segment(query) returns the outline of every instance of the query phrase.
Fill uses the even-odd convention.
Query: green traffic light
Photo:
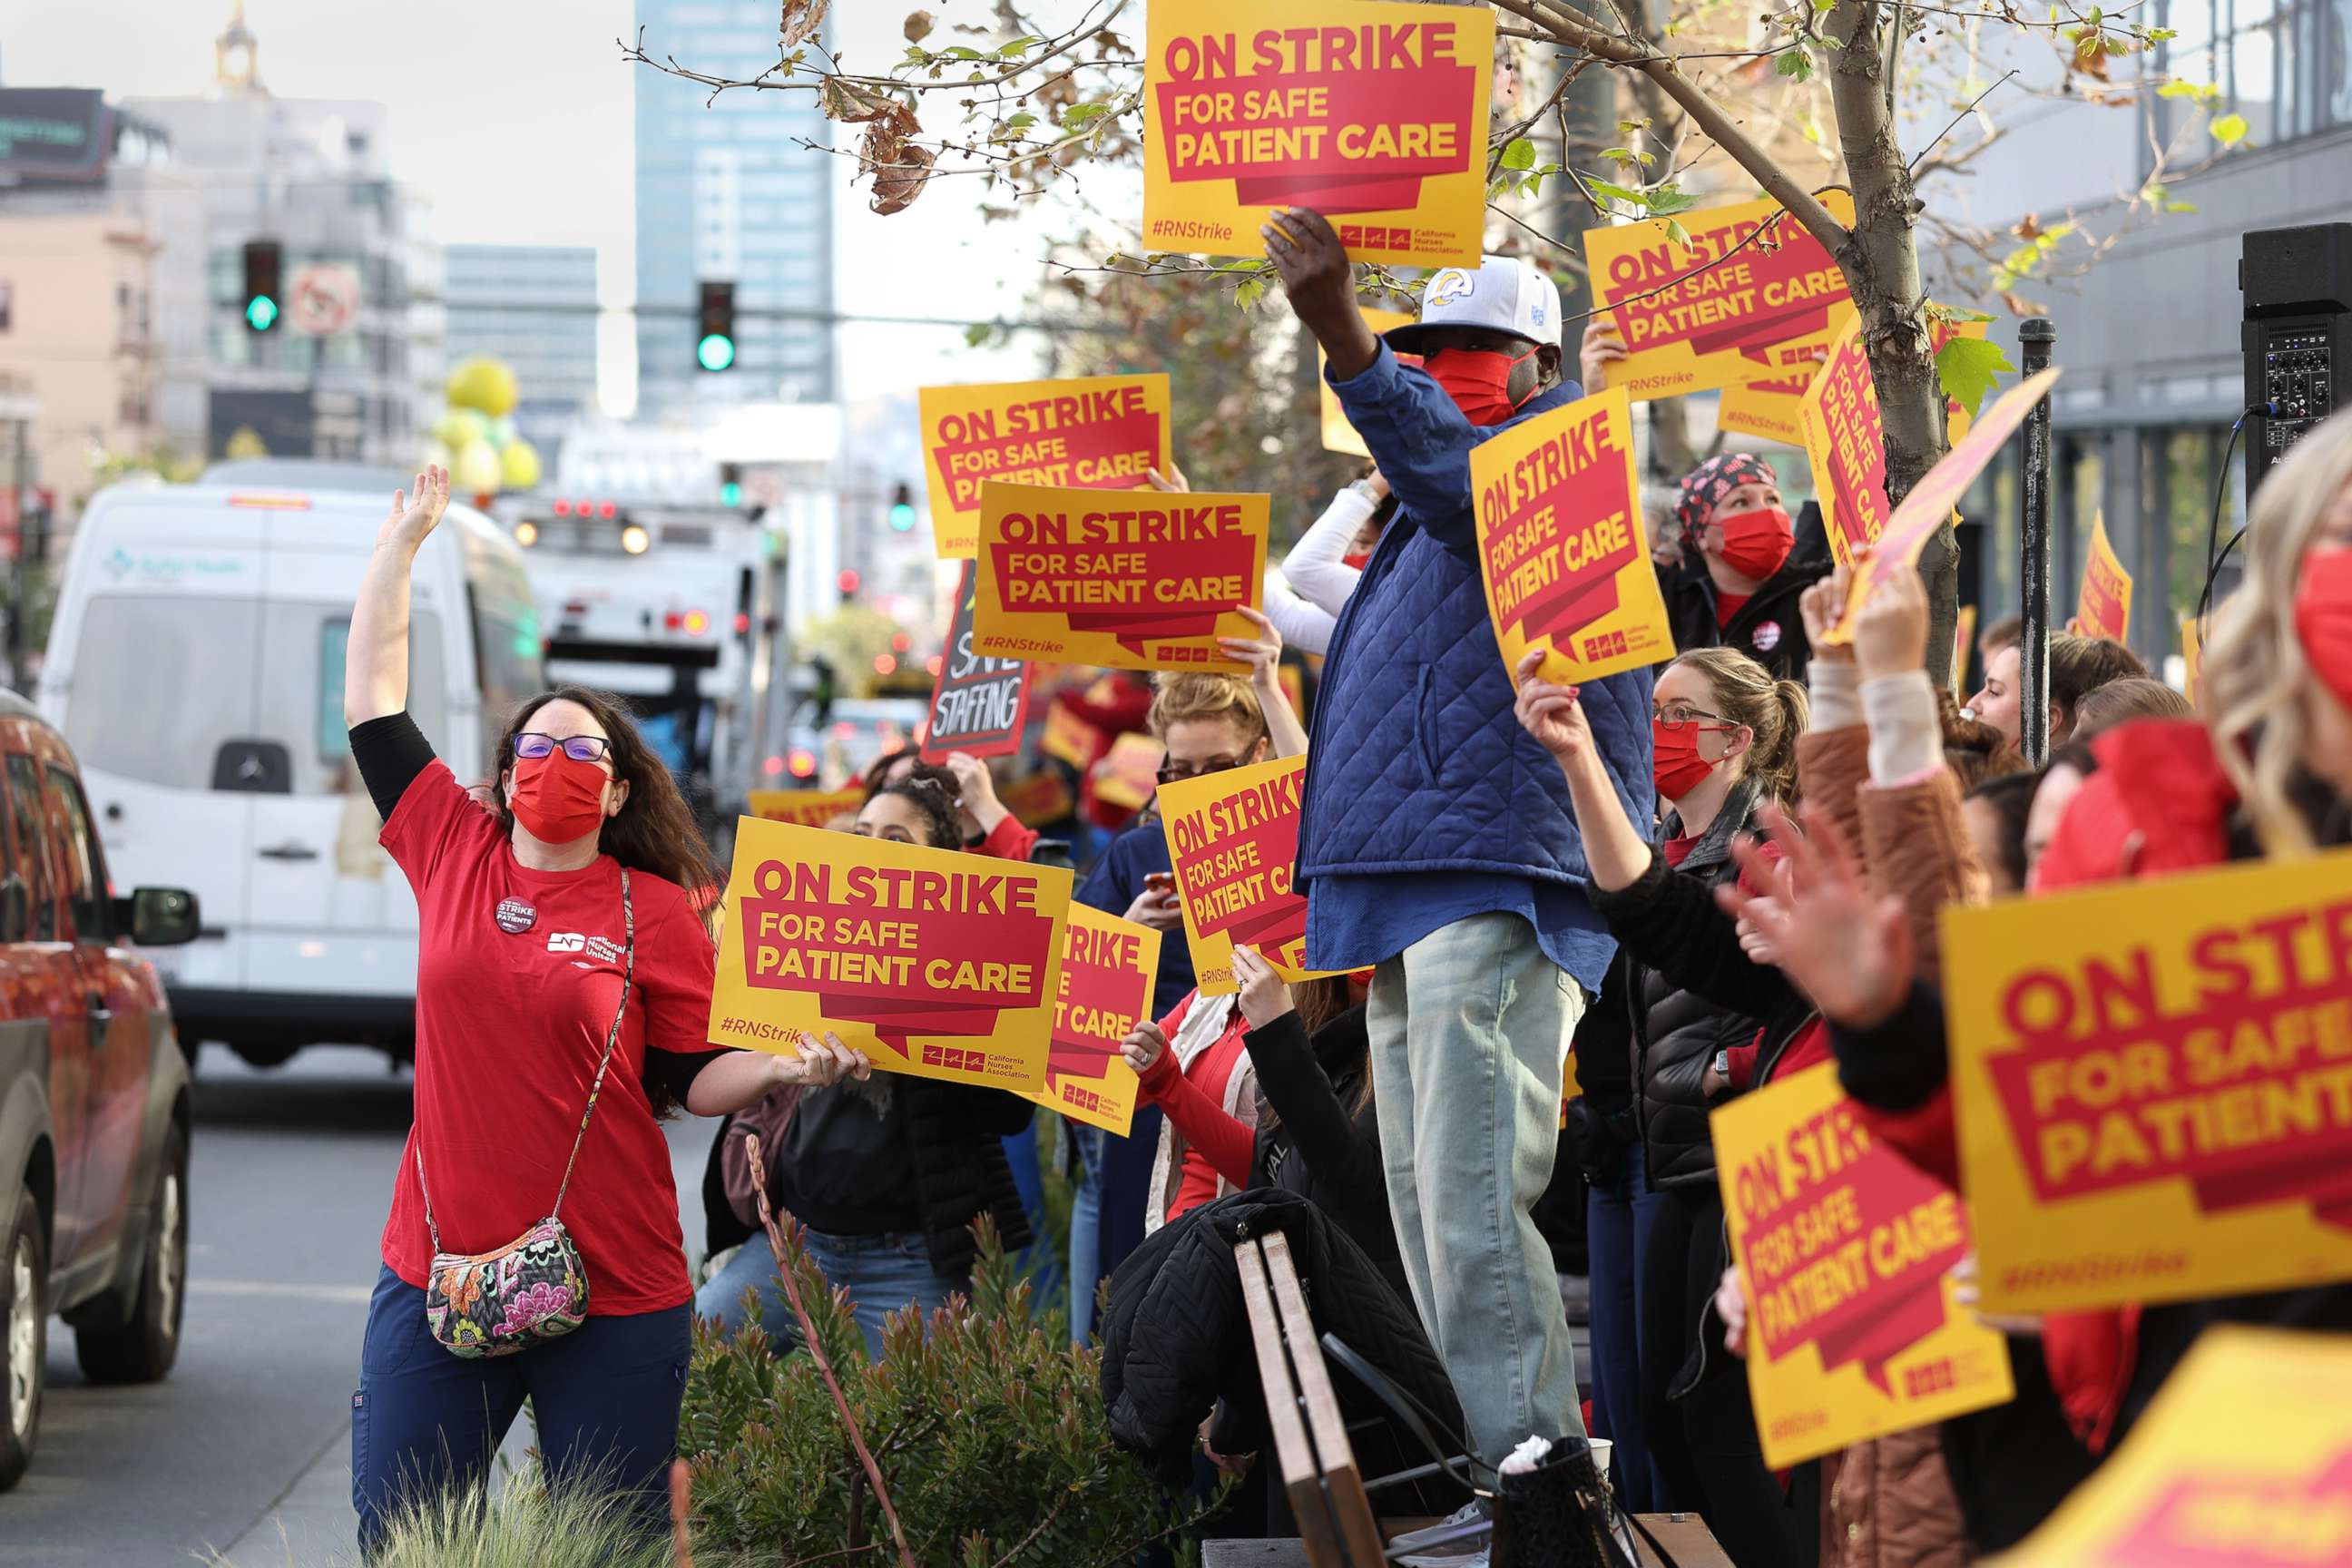
[[[742,492],[740,483],[728,482],[721,485],[720,498],[722,505],[730,508],[740,506]]]
[[[266,294],[257,294],[250,299],[245,311],[246,317],[251,328],[257,331],[266,331],[272,327],[279,313],[279,309],[274,300]]]
[[[725,371],[735,362],[736,347],[732,339],[723,334],[712,333],[702,338],[698,347],[698,361],[704,370],[713,372]]]
[[[891,507],[889,514],[890,526],[896,531],[903,532],[911,531],[915,523],[915,510],[911,504],[900,501]]]

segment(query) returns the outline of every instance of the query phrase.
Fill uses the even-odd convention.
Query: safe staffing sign
[[[1143,243],[1150,251],[1237,257],[1262,253],[1260,230],[1274,207],[1309,207],[1330,219],[1351,259],[1425,267],[1475,266],[1481,255],[1496,23],[1490,8],[1335,0],[1153,0],[1147,16]]]
[[[2259,1291],[2352,1279],[2352,850],[1943,912],[1947,1009],[1964,1184],[1979,1222],[1980,1290],[1987,1311],[2040,1313]]]
[[[971,559],[976,553],[982,485],[992,480],[1085,489],[1128,489],[1147,487],[1150,469],[1171,467],[1169,435],[1170,385],[1167,374],[1151,374],[921,388],[919,395],[930,511],[938,552],[943,558]]]
[[[1585,232],[1585,249],[1597,306],[1612,311],[1626,344],[1629,358],[1609,373],[1611,384],[1624,386],[1637,402],[1787,375],[1791,354],[1824,352],[1833,334],[1855,313],[1843,273],[1823,246],[1775,202],[1767,199]],[[1833,189],[1819,198],[1842,224],[1853,222],[1851,197]],[[1675,239],[1669,223],[1678,223],[1685,237]]]
[[[957,751],[981,759],[1016,752],[1026,726],[1034,668],[1024,662],[981,656],[972,650],[972,615],[976,588],[975,564],[967,562],[961,570],[949,636],[931,699],[921,751],[922,760],[938,764]]]
[[[1240,988],[1233,972],[1232,951],[1236,943],[1255,947],[1285,980],[1295,982],[1321,976],[1304,968],[1307,900],[1294,887],[1300,801],[1307,760],[1302,757],[1273,761],[1162,784],[1158,791],[1185,930],[1202,994],[1233,994]]]
[[[1224,654],[1218,638],[1256,635],[1239,610],[1259,606],[1267,543],[1270,502],[1265,495],[1152,492],[1132,499],[1036,486],[991,483],[984,491],[972,647],[979,655],[1139,669],[1246,670]]]
[[[1749,1306],[1748,1367],[1758,1429],[1768,1466],[1780,1469],[1866,1440],[2006,1402],[2014,1392],[2005,1342],[1955,1300],[1950,1273],[1970,1247],[1969,1215],[1958,1194],[1868,1135],[1828,1064],[1742,1097],[1710,1117],[1733,1254]]]
[[[797,1055],[803,1044],[828,1030],[868,1054],[878,1069],[1024,1092],[1044,1087],[1073,874],[1066,869],[982,858],[745,817],[739,820],[707,1037],[714,1044]]]
[[[1028,1098],[1069,1118],[1126,1138],[1130,1131],[1139,1081],[1121,1053],[1126,1036],[1150,1011],[1162,936],[1160,931],[1074,902],[1069,908],[1045,1088]]]
[[[1514,671],[1530,647],[1545,648],[1544,679],[1569,684],[1671,658],[1675,649],[1644,531],[1634,458],[1631,403],[1624,390],[1613,387],[1521,424],[1470,449],[1470,468],[1482,573],[1491,619],[1507,669]]]

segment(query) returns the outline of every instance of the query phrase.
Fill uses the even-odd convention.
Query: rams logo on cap
[[[1474,274],[1460,268],[1446,268],[1436,275],[1427,286],[1424,296],[1424,309],[1447,306],[1470,297],[1475,291],[1475,279]]]

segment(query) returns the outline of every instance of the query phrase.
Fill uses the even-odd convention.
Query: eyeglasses
[[[514,753],[519,759],[534,760],[548,758],[560,745],[568,759],[583,763],[597,763],[604,760],[609,753],[610,742],[605,737],[588,735],[572,736],[560,740],[545,733],[526,731],[517,734],[513,743]]]
[[[1676,731],[1700,720],[1716,721],[1715,725],[1701,727],[1739,728],[1723,716],[1682,704],[1671,704],[1664,708],[1654,710],[1654,721],[1668,731]]]
[[[1161,785],[1232,770],[1244,765],[1240,759],[1220,758],[1197,766],[1166,762],[1155,772],[1157,780]]]

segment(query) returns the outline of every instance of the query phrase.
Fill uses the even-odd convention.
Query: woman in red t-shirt
[[[413,886],[419,911],[414,1124],[397,1175],[353,1399],[353,1491],[362,1551],[373,1555],[394,1512],[479,1479],[528,1395],[550,1479],[614,1487],[652,1510],[673,1454],[690,1342],[690,1289],[667,1149],[656,1118],[674,1102],[705,1117],[740,1110],[786,1083],[830,1084],[871,1067],[835,1040],[801,1058],[708,1047],[706,1027],[716,963],[708,896],[719,878],[674,781],[625,715],[604,695],[566,687],[521,705],[498,749],[499,773],[480,802],[438,761],[407,712],[410,575],[416,552],[446,509],[449,478],[437,467],[419,475],[414,500],[397,491],[353,606],[343,700],[354,760],[385,822],[381,840]],[[590,1284],[583,1324],[504,1358],[462,1360],[441,1347],[426,1325],[425,1288],[435,1251],[473,1255],[506,1246],[560,1204]],[[592,1107],[591,1095],[627,970],[631,979],[612,1068]]]

